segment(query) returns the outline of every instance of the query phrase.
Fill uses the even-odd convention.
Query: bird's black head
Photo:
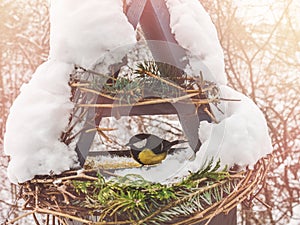
[[[129,142],[125,145],[128,146],[137,150],[140,149],[142,149],[146,147],[148,143],[150,135],[151,136],[152,136],[151,134],[139,133],[141,134],[134,135],[134,136],[130,138]]]

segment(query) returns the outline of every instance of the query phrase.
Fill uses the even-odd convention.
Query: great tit
[[[175,150],[172,146],[182,143],[187,142],[183,140],[176,140],[171,142],[160,138],[158,136],[151,134],[141,133],[132,137],[126,145],[130,147],[131,154],[134,159],[143,166],[146,165],[152,165],[160,163],[165,159],[168,153]]]

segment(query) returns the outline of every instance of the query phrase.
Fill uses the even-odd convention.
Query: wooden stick
[[[167,84],[180,90],[185,91],[185,89],[181,87],[176,84],[174,84],[174,83],[164,79],[148,71],[143,70],[139,70],[149,76],[159,80]]]
[[[139,106],[155,104],[164,103],[175,103],[179,101],[194,97],[195,96],[199,94],[197,93],[194,93],[190,94],[182,96],[175,98],[158,99],[140,102],[137,102],[133,104],[79,104],[76,106],[81,107],[88,107],[105,108],[109,108],[122,107]],[[202,101],[197,101],[202,104],[210,103],[212,101],[208,100],[204,100]]]
[[[73,83],[69,86],[74,87],[85,87],[91,85],[88,83]]]
[[[18,221],[25,217],[26,217],[35,213],[36,213],[36,210],[32,210],[34,211],[31,211],[15,218],[15,219],[8,221],[7,224],[13,224]]]
[[[114,100],[118,100],[120,99],[115,97],[102,93],[102,92],[87,88],[79,87],[80,90],[83,91],[96,94],[109,99]]]
[[[75,65],[77,67],[81,69],[86,72],[100,76],[110,79],[114,80],[115,82],[117,79],[108,75],[102,74],[98,72],[88,69],[85,68],[81,66]]]
[[[204,110],[204,112],[206,112],[210,118],[211,118],[213,122],[218,123],[219,123],[213,114],[209,111],[207,107],[205,107]]]
[[[47,214],[51,215],[58,216],[74,220],[82,223],[91,224],[91,221],[79,218],[80,217],[73,216],[65,213],[59,212],[58,212],[51,210],[39,208],[38,207],[35,211],[35,212],[43,214]]]

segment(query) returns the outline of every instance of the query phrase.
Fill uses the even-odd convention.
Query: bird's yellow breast
[[[145,149],[139,153],[138,157],[141,162],[146,165],[151,165],[161,163],[161,161],[165,159],[167,155],[167,152],[159,153],[160,154],[155,154],[152,150],[148,149]]]

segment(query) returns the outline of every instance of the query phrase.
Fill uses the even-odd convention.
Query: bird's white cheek
[[[147,139],[145,139],[140,141],[139,141],[133,144],[134,147],[137,148],[143,148],[145,145],[146,147]]]

